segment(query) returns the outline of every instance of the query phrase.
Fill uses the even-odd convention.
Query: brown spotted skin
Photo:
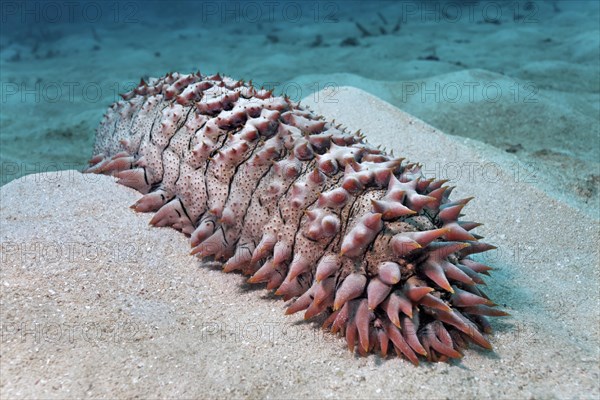
[[[352,134],[288,100],[227,77],[173,73],[141,84],[109,109],[98,129],[89,172],[115,175],[121,183],[145,194],[132,208],[141,212],[155,212],[151,224],[172,227],[190,236],[192,253],[204,260],[222,261],[225,272],[237,270],[250,276],[249,283],[266,283],[268,288],[291,302],[286,313],[305,311],[306,319],[321,314],[328,315],[323,327],[346,336],[349,349],[363,355],[376,351],[384,357],[393,350],[416,365],[420,356],[435,362],[461,357],[469,342],[491,349],[483,334],[491,331],[486,316],[506,315],[477,287],[491,268],[467,257],[493,248],[471,232],[478,224],[458,220],[469,199],[451,201],[444,181],[423,178],[419,165],[408,163],[371,147],[359,133]]]

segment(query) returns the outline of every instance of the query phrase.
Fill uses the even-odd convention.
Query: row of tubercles
[[[494,304],[474,284],[485,284],[478,274],[487,274],[490,268],[467,258],[466,255],[488,250],[493,247],[476,241],[475,237],[468,232],[480,224],[468,222],[462,223],[457,221],[463,207],[470,199],[450,203],[444,195],[448,188],[442,186],[442,181],[429,181],[427,195],[417,193],[417,188],[423,181],[418,179],[401,182],[392,173],[386,195],[380,200],[374,200],[372,213],[366,215],[344,238],[340,255],[328,254],[318,262],[314,284],[288,308],[288,313],[306,310],[305,317],[309,318],[332,306],[333,312],[324,325],[335,331],[344,331],[350,348],[353,350],[357,336],[360,344],[357,350],[363,354],[377,348],[386,356],[390,339],[397,352],[417,363],[415,352],[432,359],[461,357],[460,351],[466,344],[466,338],[486,348],[491,347],[471,320],[475,320],[488,332],[489,326],[483,315],[499,316],[507,314],[494,308]],[[396,259],[379,263],[377,276],[368,276],[363,272],[351,272],[341,281],[337,275],[341,268],[340,257],[358,258],[364,256],[365,250],[382,228],[382,219],[391,220],[416,214],[427,207],[428,211],[439,209],[436,217],[442,227],[427,231],[405,232],[394,235],[389,242]],[[311,210],[309,216],[312,221],[326,221],[326,209],[343,206],[349,195],[336,189],[317,204],[325,209]],[[401,280],[400,266],[397,262],[411,256],[416,252],[426,253],[418,271],[425,278],[429,278],[437,289],[430,287],[416,274]],[[435,318],[417,334],[419,314],[413,312],[419,306]],[[438,287],[452,294],[445,302],[439,295]],[[309,230],[314,240],[320,236],[313,222]],[[447,259],[457,255],[464,256],[456,266]],[[451,307],[458,307],[464,314],[471,314],[469,319]],[[449,334],[442,321],[452,327]],[[451,287],[449,280],[456,282]]]

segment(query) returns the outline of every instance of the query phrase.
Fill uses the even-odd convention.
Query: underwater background
[[[143,79],[171,71],[212,73],[219,72],[286,94],[297,101],[328,88],[327,97],[316,101],[336,102],[336,93],[344,86],[359,87],[450,134],[481,141],[510,154],[506,162],[514,162],[530,182],[556,197],[580,209],[597,214],[600,177],[600,9],[598,1],[275,1],[2,1],[1,10],[0,61],[1,98],[0,129],[0,181],[2,185],[26,174],[85,167],[91,154],[95,129],[107,107]]]
[[[521,399],[600,399],[600,70],[600,2],[571,0],[323,1],[298,0],[228,1],[25,1],[0,0],[0,399],[162,398]],[[507,316],[493,319],[485,334],[494,350],[472,346],[460,360],[414,366],[401,357],[354,354],[343,340],[321,329],[322,320],[284,313],[292,305],[262,286],[250,285],[244,276],[190,255],[190,239],[174,229],[152,227],[160,217],[127,208],[141,199],[141,193],[115,183],[115,177],[81,173],[92,155],[95,131],[108,107],[143,80],[173,71],[188,73],[200,70],[205,76],[219,72],[286,95],[354,132],[360,128],[372,146],[381,145],[420,165],[425,178],[447,179],[453,201],[468,203],[462,222],[479,221],[475,236],[497,248],[472,257],[493,269],[481,288]],[[404,279],[430,275],[418,262],[434,265],[415,253],[415,263],[402,260]],[[344,229],[349,229],[363,208],[351,206]],[[416,333],[431,336],[430,325],[421,324]],[[416,301],[412,318],[417,325],[431,318],[419,319]],[[455,295],[440,295],[439,299],[453,306]],[[261,199],[260,188],[251,197]]]

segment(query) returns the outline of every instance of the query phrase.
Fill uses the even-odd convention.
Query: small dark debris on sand
[[[509,144],[505,150],[506,152],[511,153],[516,153],[524,149],[522,145],[519,143],[515,144]]]
[[[350,37],[345,39],[340,43],[341,48],[342,47],[355,47],[359,45],[359,40],[353,37]]]

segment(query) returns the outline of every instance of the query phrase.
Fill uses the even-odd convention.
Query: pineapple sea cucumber
[[[90,172],[115,175],[119,182],[145,194],[132,208],[140,212],[156,212],[150,222],[157,227],[170,226],[190,236],[192,254],[206,261],[221,261],[225,272],[240,270],[251,283],[264,283],[290,303],[285,313],[304,311],[306,319],[324,314],[324,328],[345,336],[349,349],[364,355],[377,351],[384,357],[392,350],[417,365],[420,355],[433,362],[459,358],[470,342],[487,349],[492,348],[483,334],[492,331],[486,316],[505,316],[478,286],[491,268],[468,257],[494,248],[471,231],[480,224],[458,219],[470,198],[450,201],[451,189],[444,180],[424,179],[420,166],[371,147],[360,133],[351,133],[284,97],[276,97],[270,92],[221,75],[206,76],[199,73],[186,75],[173,73],[144,82],[110,107],[98,128]]]

